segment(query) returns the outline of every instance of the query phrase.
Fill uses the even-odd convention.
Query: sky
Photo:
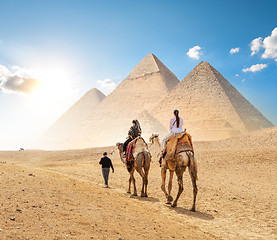
[[[200,61],[207,61],[214,67],[260,111],[276,126],[277,118],[277,1],[273,0],[257,1],[253,0],[235,1],[162,1],[130,1],[58,0],[0,0],[1,11],[0,18],[0,149],[17,149],[24,146],[30,147],[66,110],[91,88],[96,87],[108,95],[148,53],[154,53],[181,81]]]

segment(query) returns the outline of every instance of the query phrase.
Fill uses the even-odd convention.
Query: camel
[[[169,165],[163,160],[162,162],[161,171],[162,183],[161,188],[165,195],[167,199],[166,204],[170,204],[172,208],[177,206],[177,202],[180,196],[183,191],[183,174],[185,171],[186,167],[188,167],[193,187],[193,203],[191,211],[195,211],[196,196],[198,191],[196,182],[197,178],[197,163],[194,156],[193,152],[188,151],[186,152],[182,152],[175,155],[175,160],[177,161],[175,169],[169,169]],[[149,140],[155,148],[153,149],[159,149],[158,153],[156,152],[151,153],[153,156],[159,154],[161,150],[161,145],[159,139],[159,134],[152,134]],[[172,186],[172,182],[174,171],[176,174],[178,179],[178,183],[179,187],[177,195],[174,201],[171,195]],[[165,186],[167,168],[170,172],[168,187],[168,191],[167,193]]]
[[[137,137],[135,141],[136,141],[134,145],[133,151],[133,155],[135,159],[134,162],[134,166],[129,173],[130,174],[129,181],[129,187],[127,193],[131,193],[131,184],[133,181],[134,191],[133,196],[137,196],[137,191],[136,187],[134,174],[135,170],[139,173],[142,178],[142,184],[141,197],[148,197],[147,192],[148,179],[148,175],[150,167],[151,157],[150,153],[148,150],[147,145],[142,137]],[[116,145],[119,151],[120,156],[121,160],[126,166],[127,169],[126,159],[123,156],[123,143],[117,143]]]

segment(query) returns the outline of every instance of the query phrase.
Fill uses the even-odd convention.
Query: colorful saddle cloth
[[[134,160],[133,151],[134,145],[136,141],[136,139],[132,140],[127,146],[126,159],[127,168],[129,172],[131,171],[134,165]]]
[[[166,161],[170,160],[172,161],[176,161],[175,156],[175,154],[186,151],[192,151],[193,153],[193,149],[191,137],[187,132],[183,132],[183,133],[178,134],[169,139],[166,146],[166,150],[167,154],[166,153],[165,159]]]
[[[188,151],[192,151],[193,153],[193,149],[192,142],[190,134],[186,133],[182,136],[182,137],[178,139],[178,142],[176,148],[176,154],[180,153],[181,152]]]

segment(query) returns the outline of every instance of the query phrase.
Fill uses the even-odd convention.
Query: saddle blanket
[[[167,155],[166,153],[165,159],[166,161],[170,160],[172,161],[176,161],[175,157],[175,153],[176,154],[186,151],[193,151],[193,149],[191,137],[187,132],[183,132],[169,139],[167,143],[166,149]]]
[[[185,134],[180,138],[179,138],[176,148],[176,154],[186,151],[193,151],[192,141],[191,140],[191,136],[187,133]]]
[[[129,165],[127,164],[134,161],[133,150],[134,145],[135,141],[136,140],[132,140],[127,146],[126,159],[126,164]]]

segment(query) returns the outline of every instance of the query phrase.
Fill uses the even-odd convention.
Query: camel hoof
[[[131,192],[129,191],[126,192],[129,194],[131,194]]]
[[[165,204],[171,205],[172,202],[167,201]]]
[[[195,212],[195,208],[191,208],[190,211]]]
[[[133,193],[135,194],[132,194],[132,196],[137,196],[137,193]]]
[[[173,208],[177,206],[177,203],[173,203],[171,206],[172,208],[173,206]]]
[[[173,201],[173,197],[170,195],[168,195],[167,198],[168,202],[172,202]]]

